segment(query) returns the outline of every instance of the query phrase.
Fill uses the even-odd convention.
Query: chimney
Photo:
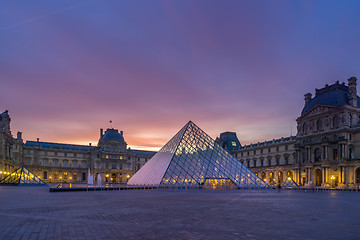
[[[357,91],[356,87],[357,83],[357,79],[356,77],[352,77],[348,79],[349,95],[349,104],[352,106],[357,107]]]
[[[308,93],[304,95],[305,105],[307,105],[312,99],[312,94],[310,93]]]
[[[39,138],[37,138],[37,142],[39,142]]]
[[[123,131],[120,131],[120,134],[123,135]]]
[[[20,140],[22,139],[22,132],[18,131],[17,134],[17,139]]]
[[[101,127],[100,132],[100,138],[104,137],[103,136],[103,129]]]

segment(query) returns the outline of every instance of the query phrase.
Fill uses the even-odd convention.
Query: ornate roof
[[[326,85],[324,88],[320,89],[316,89],[315,97],[310,100],[304,107],[301,113],[301,115],[305,114],[307,112],[317,105],[339,106],[350,105],[349,102],[349,88],[344,83],[340,84],[338,81],[335,84],[331,85]],[[358,96],[357,107],[360,107],[360,100]]]
[[[103,135],[102,140],[115,140],[124,141],[124,139],[123,135],[118,132],[118,129],[108,128],[105,132],[104,137]]]

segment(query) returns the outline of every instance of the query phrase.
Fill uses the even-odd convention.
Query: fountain
[[[93,177],[90,173],[90,167],[88,170],[88,185],[93,185],[94,184]]]
[[[97,186],[101,186],[102,185],[101,181],[101,177],[100,173],[98,173],[97,178],[96,184]]]

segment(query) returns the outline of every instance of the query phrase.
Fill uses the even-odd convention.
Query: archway
[[[282,184],[283,182],[283,174],[280,170],[278,173],[278,183]]]
[[[275,173],[271,172],[269,174],[269,182],[271,185],[275,184],[275,181],[274,174]]]
[[[293,179],[293,172],[292,171],[288,171],[287,173],[287,177]]]
[[[263,172],[261,174],[261,178],[265,183],[266,181],[266,174],[267,173]]]
[[[112,173],[111,177],[111,181],[112,183],[116,183],[116,174],[114,173]]]
[[[356,184],[360,184],[360,167],[358,167],[357,169],[356,167],[355,174],[355,180]]]
[[[314,173],[315,185],[317,186],[321,186],[322,184],[322,171],[320,169],[316,169]]]

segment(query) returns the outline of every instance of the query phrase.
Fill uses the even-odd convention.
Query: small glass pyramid
[[[299,187],[297,183],[291,178],[289,177],[281,186],[281,187],[286,188],[295,188]]]
[[[222,184],[227,185],[231,184],[241,188],[263,188],[268,186],[267,184],[219,145],[208,135],[190,120],[178,133],[131,178],[129,179],[128,184],[135,185],[176,185],[181,186],[194,185],[209,185]]]
[[[45,183],[35,175],[26,168],[23,166],[13,172],[9,175],[4,178],[5,179],[0,180],[0,184],[9,185],[17,185],[15,186],[22,185],[40,185],[47,186],[47,184]]]

